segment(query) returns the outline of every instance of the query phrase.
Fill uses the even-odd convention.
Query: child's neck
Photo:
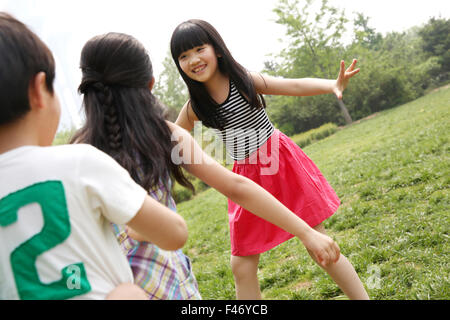
[[[226,99],[228,97],[229,89],[229,78],[228,76],[221,73],[222,72],[218,72],[206,82],[204,84],[211,98],[218,103],[223,103]]]
[[[39,146],[38,136],[29,130],[29,128],[26,123],[26,121],[18,121],[13,123],[0,126],[0,154],[4,153],[11,150],[24,146],[30,145]]]

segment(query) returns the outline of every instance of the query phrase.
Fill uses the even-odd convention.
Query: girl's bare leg
[[[231,266],[235,281],[236,297],[239,300],[258,300],[262,299],[257,274],[260,254],[256,255],[246,256],[231,256]]]
[[[350,300],[369,300],[369,297],[365,289],[354,268],[347,258],[341,254],[339,260],[335,263],[331,264],[326,267],[322,267],[331,277],[335,282],[347,296]],[[326,235],[326,231],[322,224],[317,225],[314,229]],[[309,252],[310,256],[315,260],[311,252]]]

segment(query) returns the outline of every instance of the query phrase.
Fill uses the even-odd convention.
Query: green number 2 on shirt
[[[63,185],[60,181],[47,181],[29,186],[0,199],[0,226],[5,227],[18,221],[18,209],[32,203],[38,203],[41,207],[44,223],[42,230],[18,246],[10,255],[10,260],[18,293],[21,299],[66,299],[89,292],[91,289],[83,263],[70,264],[61,270],[62,276],[60,280],[46,284],[40,281],[36,265],[36,260],[39,255],[53,248],[69,237],[71,230],[70,222]],[[74,275],[78,279],[73,279]]]

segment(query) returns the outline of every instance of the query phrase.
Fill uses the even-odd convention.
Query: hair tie
[[[98,81],[93,83],[92,82],[91,86],[94,90],[98,92],[105,93],[108,89],[109,88],[102,83],[103,82]]]
[[[80,93],[85,94],[90,90],[92,90],[96,92],[99,92],[104,94],[109,90],[109,86],[105,85],[103,82],[96,80],[98,81],[83,81],[80,85],[78,89]]]
[[[103,82],[103,75],[100,73],[88,67],[81,67],[82,73],[82,82],[79,87],[78,89],[80,93],[85,94],[90,90],[88,89],[92,89],[98,92],[105,92],[106,88]]]

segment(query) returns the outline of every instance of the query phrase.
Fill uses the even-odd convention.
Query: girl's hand
[[[361,70],[359,68],[355,70],[354,69],[355,66],[358,60],[354,59],[351,65],[345,71],[345,64],[344,60],[341,61],[340,70],[338,78],[337,78],[335,86],[333,90],[338,99],[342,99],[343,93],[343,92],[346,88],[350,79],[351,78]]]
[[[306,248],[314,257],[317,262],[323,267],[325,267],[332,263],[336,263],[339,259],[340,255],[340,249],[336,242],[326,235],[319,232],[313,229],[311,229],[307,237],[302,241]]]

